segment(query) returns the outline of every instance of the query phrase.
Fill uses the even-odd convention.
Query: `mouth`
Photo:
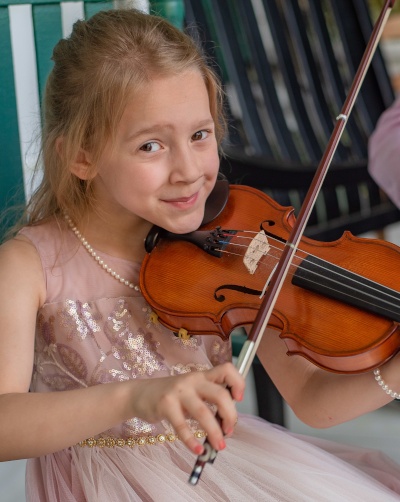
[[[196,193],[190,196],[186,197],[181,197],[168,199],[164,199],[162,200],[163,202],[176,207],[181,208],[186,208],[190,207],[194,205],[198,198],[199,194],[197,191]]]

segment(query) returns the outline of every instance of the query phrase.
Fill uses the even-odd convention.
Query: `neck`
[[[133,217],[127,218],[121,217],[117,218],[97,212],[92,212],[79,222],[73,222],[84,236],[93,248],[115,257],[137,262],[141,262],[145,255],[144,241],[152,225],[145,220]]]

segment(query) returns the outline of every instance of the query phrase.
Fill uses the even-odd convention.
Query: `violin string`
[[[389,292],[376,289],[371,286],[369,286],[353,277],[353,282],[359,284],[363,289],[364,294],[366,287],[374,292],[368,295],[372,296],[373,300],[376,300],[374,296],[376,292],[380,295],[385,295],[390,298],[397,302],[395,303],[390,303],[390,305],[396,308],[398,305],[398,298],[399,293],[392,289],[385,286],[388,290],[392,291],[395,295],[387,293]],[[330,264],[329,262],[324,259],[315,256],[302,250],[301,247],[297,250],[305,256],[310,256],[315,258],[319,260],[320,262]],[[315,267],[318,267],[323,270],[330,270],[319,263],[314,263]],[[319,277],[324,278],[323,275],[313,271],[312,273],[315,277]],[[278,247],[271,245],[272,248],[282,253],[282,250]],[[362,279],[365,279],[360,275],[352,272],[353,275]],[[296,265],[292,264],[291,266],[294,268],[298,268],[302,265]],[[273,241],[281,242],[273,237],[269,236]],[[271,258],[278,260],[278,258],[270,254]],[[339,285],[342,284],[338,281],[334,281]],[[383,286],[378,283],[374,282],[379,286]],[[357,292],[359,291],[355,288],[352,288]],[[238,236],[242,238],[246,238],[247,237]],[[241,246],[239,243],[235,245]],[[346,270],[342,266],[341,269]],[[338,272],[339,279],[341,277]],[[331,290],[335,291],[332,287]],[[347,277],[344,274],[343,277]],[[340,289],[336,290],[340,292]],[[371,305],[375,305],[372,302]],[[300,258],[297,254],[296,256]]]
[[[391,307],[395,309],[398,308],[399,293],[391,288],[384,286],[387,290],[392,291],[395,295],[388,292],[380,290],[364,283],[356,278],[364,279],[364,277],[359,274],[351,272],[355,276],[352,279],[355,284],[359,284],[363,289],[363,293],[371,297],[373,301],[368,303],[375,306],[376,294],[388,296],[387,297],[394,302],[387,300],[383,300],[388,306],[385,310],[389,313],[393,311],[388,308]],[[331,264],[327,260],[318,257],[299,248],[298,247],[294,257],[301,258],[297,252],[302,253],[305,257],[310,256],[315,258],[321,262],[313,264],[324,271],[331,271],[326,267],[324,267],[321,263]],[[282,253],[282,249],[277,246],[271,245],[270,240],[284,245],[285,243],[280,241],[271,235],[268,235],[268,242],[271,248],[280,253]],[[229,241],[226,244],[248,249],[248,246],[236,242]],[[290,267],[291,268],[290,275],[294,275],[293,269],[299,268],[302,265],[297,265],[292,263]],[[313,276],[324,279],[324,275],[316,272],[312,271]],[[222,252],[239,256],[243,255],[226,250],[222,250]],[[252,241],[259,241],[262,245],[266,242],[256,237]],[[247,237],[235,234],[235,237],[242,239],[250,239]],[[269,256],[278,261],[280,257],[269,254]],[[241,232],[246,233],[258,234],[258,232],[250,231],[243,231]],[[340,280],[330,280],[341,286]],[[354,287],[349,287],[357,293],[360,292]],[[342,291],[340,289],[328,288],[334,291]],[[225,236],[232,238],[232,234],[228,234]],[[341,277],[345,278],[345,275],[341,276],[338,272],[339,279]],[[372,291],[370,293],[366,292],[366,288]],[[261,265],[266,267],[267,265],[261,262]],[[383,286],[373,281],[371,281],[379,286]],[[344,270],[347,270],[342,267],[338,267]],[[357,298],[356,295],[351,298]],[[346,295],[350,297],[352,295]]]
[[[373,288],[369,286],[374,292],[378,292],[378,294],[383,294],[398,301],[399,292],[391,288],[384,286],[388,290],[392,291],[396,295],[392,295],[384,291],[379,290]],[[304,257],[310,256],[318,260],[329,265],[333,265],[326,260],[303,250],[301,248],[297,248],[297,252],[303,253]],[[328,268],[319,263],[315,263],[314,265],[325,271],[330,271]],[[366,284],[361,281],[355,279],[353,280],[365,289]],[[270,247],[277,251],[281,253],[282,249],[276,246],[270,245]],[[355,277],[359,277],[361,279],[366,279],[358,273],[351,272]],[[271,236],[268,237],[274,241],[279,242],[281,241]],[[268,255],[274,259],[279,260],[280,256],[278,257],[272,255]],[[245,247],[247,250],[247,246],[235,243],[238,247]],[[298,268],[302,265],[296,265],[292,264],[294,268]],[[379,286],[383,286],[375,281],[371,281]],[[323,278],[325,276],[318,274],[314,274]],[[246,237],[240,236],[236,236],[240,238],[246,239]],[[347,271],[344,267],[340,267],[338,268]],[[302,257],[298,256],[296,253],[295,256],[301,259]],[[347,276],[343,275],[342,277],[344,278]],[[290,274],[294,276],[294,273]]]
[[[373,301],[368,302],[364,299],[364,303],[372,306],[376,306],[376,299],[373,287],[360,283],[364,287],[363,294],[371,297]],[[389,316],[396,313],[396,308],[398,308],[398,298],[393,298],[397,303],[391,302],[387,300],[382,299],[386,304],[387,306],[383,308],[381,304],[381,308],[387,312]],[[343,292],[343,288],[334,289],[333,287],[329,287],[325,284],[325,288],[335,292],[340,292],[351,298],[355,299],[359,297],[356,295],[352,295]],[[314,271],[309,272],[315,277],[313,278],[319,277],[324,279],[324,276]],[[353,289],[357,294],[359,291],[356,287],[347,286],[347,289]],[[376,290],[380,295],[384,294],[390,296],[388,293]],[[330,279],[331,282],[334,282],[339,285],[342,285],[339,280],[335,281]],[[291,264],[291,268],[297,268],[300,266]],[[371,293],[366,292],[366,287],[372,291]],[[320,265],[315,264],[316,267],[325,268]],[[280,258],[273,257],[277,262]],[[230,254],[234,254],[227,251],[223,252]],[[261,263],[261,265],[266,267],[266,264]],[[360,282],[353,279],[353,282]],[[319,282],[314,281],[315,285]],[[238,256],[242,256],[243,255],[235,254]],[[294,275],[293,273],[290,275]],[[396,292],[395,290],[392,291]]]
[[[318,257],[301,249],[302,248],[297,248],[297,252],[303,253],[304,257],[309,256],[315,258],[321,262],[331,265],[333,265],[323,258]],[[386,292],[376,289],[376,290],[372,288],[374,292],[378,292],[380,294],[384,294],[398,301],[398,296],[390,295]],[[315,267],[318,267],[325,271],[329,271],[329,269],[318,263],[315,263]],[[270,247],[277,251],[281,253],[282,251],[280,247],[270,245]],[[392,291],[397,295],[400,293],[395,290],[386,286],[384,287]],[[364,283],[360,281],[354,280],[354,282],[358,282],[363,288],[366,287]],[[364,279],[362,275],[351,272],[355,276]],[[247,249],[248,246],[241,244],[234,243],[240,247],[244,247]],[[268,254],[274,259],[279,260],[280,257],[272,256],[274,255]],[[273,241],[280,242],[279,240],[273,237],[269,236]],[[294,268],[298,268],[302,265],[296,265],[292,264]],[[339,267],[338,265],[339,270],[343,270],[348,271],[343,267]],[[239,235],[240,236],[235,236],[243,239],[247,238]],[[303,258],[297,255],[299,254],[295,254],[296,258]],[[378,286],[382,286],[382,285],[374,281]],[[323,275],[318,275],[323,278]],[[264,242],[260,240],[260,243]],[[294,273],[290,274],[294,276]],[[344,274],[342,277],[346,277]],[[249,232],[248,230],[245,232]]]

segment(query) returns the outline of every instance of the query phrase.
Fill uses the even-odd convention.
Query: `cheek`
[[[144,169],[136,165],[130,165],[123,169],[122,168],[118,176],[118,182],[121,189],[125,191],[130,190],[139,194],[143,193],[147,193],[155,190],[157,183],[157,176],[154,174],[158,171],[147,165]]]
[[[210,154],[208,155],[206,168],[208,173],[210,177],[216,177],[218,173],[219,170],[220,160],[217,148],[216,147],[215,151],[210,152]]]

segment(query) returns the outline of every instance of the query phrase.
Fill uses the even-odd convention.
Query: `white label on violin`
[[[252,240],[245,254],[243,261],[246,267],[250,274],[254,274],[258,266],[259,260],[269,252],[270,248],[267,237],[264,231],[262,229]]]

